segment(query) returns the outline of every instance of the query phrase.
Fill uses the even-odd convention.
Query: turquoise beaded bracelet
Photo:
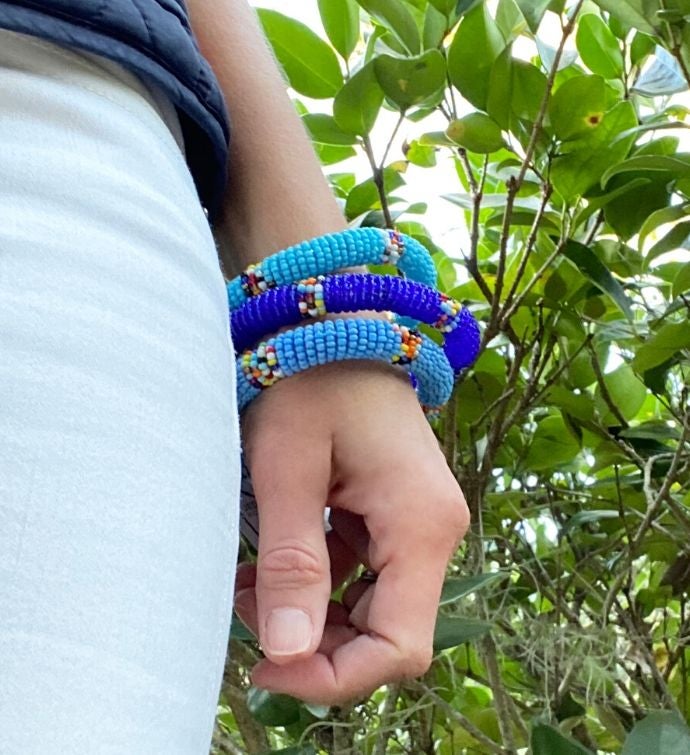
[[[434,412],[449,400],[454,384],[454,372],[443,350],[429,338],[399,324],[376,319],[361,318],[332,320],[318,322],[287,331],[260,343],[256,348],[244,351],[236,360],[238,404],[241,411],[266,388],[279,380],[319,365],[335,361],[356,359],[379,360],[404,367],[411,375],[420,402],[427,412]]]
[[[287,248],[249,267],[241,274],[227,283],[228,302],[231,310],[235,310],[248,299],[276,286],[288,284],[314,276],[332,273],[344,268],[372,264],[393,264],[407,278],[432,286],[436,284],[436,269],[429,253],[417,240],[393,230],[370,227],[359,227],[317,237]]]

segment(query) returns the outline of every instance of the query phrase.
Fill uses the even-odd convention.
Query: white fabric
[[[181,132],[174,108],[163,95],[114,62],[26,35],[0,29],[0,752],[4,755],[206,755],[209,750],[228,639],[237,544],[240,453],[233,356],[224,283],[214,241],[183,156]]]

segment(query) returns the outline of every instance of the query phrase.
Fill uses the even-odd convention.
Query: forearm
[[[232,122],[228,185],[220,217],[213,229],[226,273],[234,274],[247,265],[287,246],[311,237],[345,228],[346,222],[327,183],[307,134],[286,92],[286,86],[264,36],[255,13],[245,0],[187,0],[191,23],[202,52],[213,68],[225,97]]]

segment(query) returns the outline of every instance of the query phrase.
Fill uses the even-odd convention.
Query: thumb
[[[257,613],[260,643],[267,658],[280,665],[311,656],[317,649],[322,637],[331,590],[330,566],[324,527],[324,514],[331,472],[331,438],[311,437],[312,433],[287,433],[272,429],[254,435],[252,446],[251,472],[259,515],[259,542],[256,585]]]

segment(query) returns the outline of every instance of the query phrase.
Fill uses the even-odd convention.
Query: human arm
[[[202,52],[211,65],[223,91],[232,120],[232,128],[227,189],[222,206],[219,220],[214,229],[224,267],[236,274],[239,269],[285,247],[311,237],[344,229],[346,223],[323,174],[306,132],[297,115],[254,11],[245,0],[186,0],[192,26]]]
[[[243,416],[243,444],[259,507],[260,529],[258,564],[238,571],[236,609],[257,633],[267,658],[253,671],[255,684],[317,702],[337,703],[361,695],[382,683],[422,673],[430,663],[436,610],[446,565],[468,523],[467,507],[404,373],[388,365],[354,362],[324,365],[277,383],[255,400]],[[346,227],[254,15],[245,0],[188,0],[194,32],[223,89],[233,123],[228,192],[224,199],[220,235],[224,266],[232,271],[298,241]],[[360,562],[380,573],[375,586],[358,582],[346,591],[342,605],[329,604],[330,594]],[[269,615],[273,609],[289,609],[278,632],[270,632]],[[324,506],[333,507],[333,530],[326,539],[323,528]],[[299,617],[309,621],[299,646]]]

